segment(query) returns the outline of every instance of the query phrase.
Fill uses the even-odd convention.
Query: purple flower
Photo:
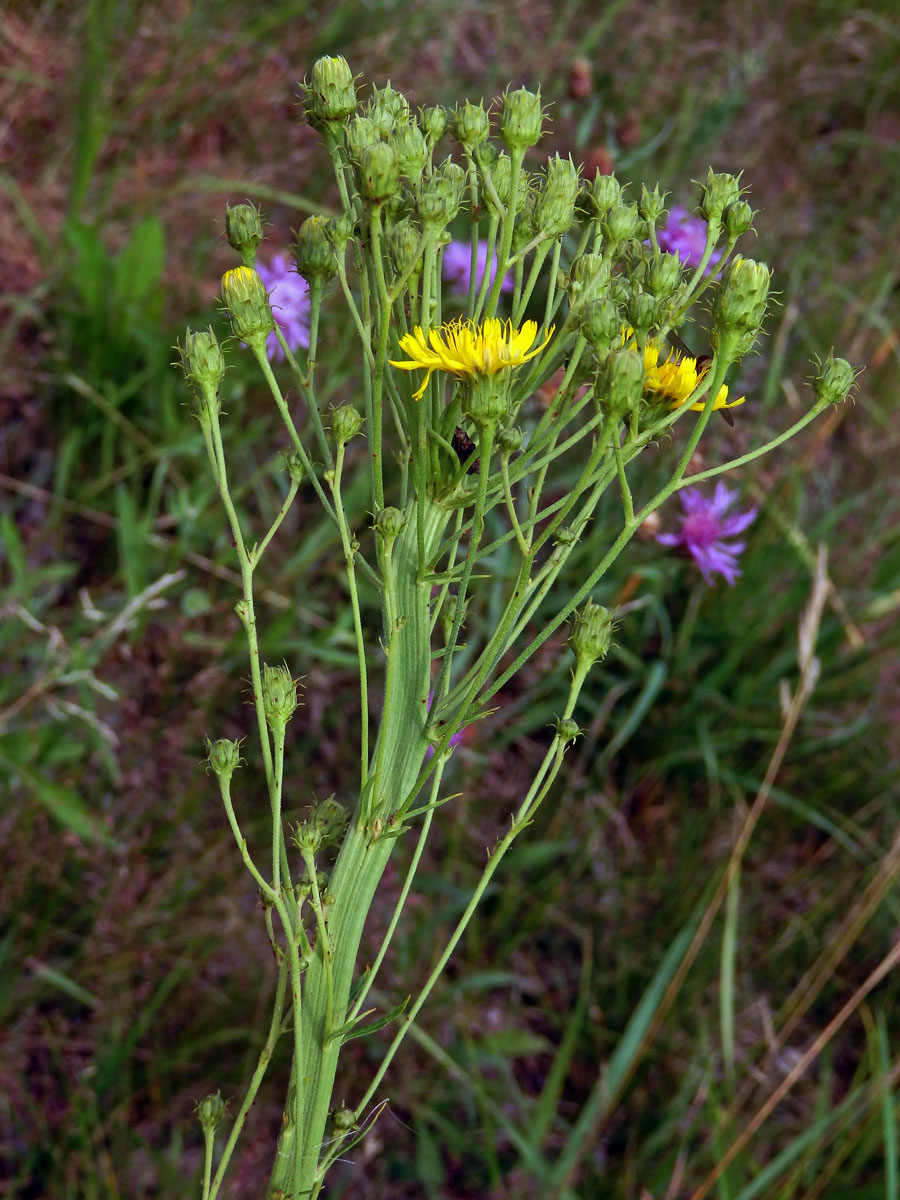
[[[269,265],[257,261],[256,269],[268,292],[273,315],[287,344],[292,351],[309,346],[309,325],[310,311],[309,288],[307,281],[294,269],[285,256],[280,254],[274,256]],[[267,336],[267,357],[274,362],[284,362],[285,355],[274,331]]]
[[[444,248],[442,267],[443,278],[450,284],[452,291],[462,294],[468,294],[471,271],[471,246],[469,242],[453,240]],[[476,288],[481,286],[487,260],[487,241],[479,241],[477,255]],[[501,285],[501,292],[512,292],[514,284],[512,274],[507,272]],[[489,283],[493,284],[497,267],[495,255],[492,264]]]
[[[667,223],[656,232],[660,249],[668,253],[676,254],[688,268],[696,268],[701,262],[706,244],[707,224],[702,218],[690,215],[684,206],[674,205],[669,212]],[[709,274],[723,255],[720,250],[714,250],[703,274]]]
[[[743,532],[756,519],[757,508],[726,516],[727,511],[737,498],[738,492],[719,482],[712,497],[705,497],[698,488],[686,488],[679,493],[684,512],[679,533],[664,533],[656,536],[656,540],[663,545],[682,548],[693,558],[708,585],[713,585],[713,574],[719,572],[731,586],[741,573],[737,564],[737,557],[745,547],[745,541],[724,541]]]

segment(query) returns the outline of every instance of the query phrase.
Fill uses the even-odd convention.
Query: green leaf
[[[117,310],[138,307],[159,287],[165,264],[165,233],[159,218],[149,217],[136,226],[128,242],[115,263],[113,282],[113,299]]]
[[[382,1017],[364,1026],[357,1024],[362,1017],[357,1017],[349,1021],[329,1035],[327,1041],[340,1037],[343,1043],[355,1038],[366,1036],[383,1028],[395,1020],[404,1010],[409,1002],[410,997],[408,995],[400,1004]]]
[[[112,848],[117,846],[116,841],[91,814],[80,797],[72,790],[45,777],[39,772],[9,756],[0,748],[0,760],[36,797],[59,823],[86,841],[100,843]]]

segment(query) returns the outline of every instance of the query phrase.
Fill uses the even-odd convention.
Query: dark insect
[[[451,444],[458,458],[461,465],[465,464],[476,449],[476,444],[461,427],[456,426],[451,440]],[[476,458],[466,470],[469,475],[477,474],[480,466],[480,460]]]

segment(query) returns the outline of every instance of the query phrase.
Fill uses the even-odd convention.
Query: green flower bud
[[[557,155],[546,163],[544,182],[539,194],[535,210],[535,226],[549,238],[561,237],[571,226],[574,216],[575,205],[579,189],[578,171],[570,157],[564,160]]]
[[[600,360],[604,360],[609,354],[613,347],[621,341],[622,319],[618,308],[608,297],[589,300],[581,313],[581,332],[595,351]]]
[[[386,543],[390,544],[394,542],[406,524],[406,517],[400,510],[392,506],[380,510],[376,517],[374,526],[378,534]]]
[[[579,665],[591,666],[595,661],[605,658],[610,646],[614,625],[609,610],[588,600],[582,609],[576,612],[573,619],[572,628],[568,641]]]
[[[599,380],[597,389],[599,397],[605,397],[606,404],[615,420],[630,412],[636,411],[642,399],[644,371],[642,355],[631,349],[620,349],[609,356]]]
[[[229,318],[234,335],[249,344],[261,345],[267,336],[276,326],[269,304],[265,285],[255,270],[246,266],[240,266],[226,272],[222,279],[222,299]]]
[[[771,274],[767,265],[737,255],[728,266],[713,309],[713,326],[710,337],[713,349],[718,351],[720,347],[729,346],[737,358],[747,353],[754,343],[766,312]]]
[[[737,200],[727,206],[724,212],[724,225],[727,236],[730,241],[735,241],[751,229],[754,216],[754,212],[748,202],[741,200]]]
[[[355,81],[348,64],[342,56],[326,57],[318,59],[313,65],[309,81],[304,83],[307,119],[314,128],[320,128],[328,122],[344,122],[356,111],[357,101]]]
[[[283,731],[298,705],[298,696],[297,683],[292,677],[286,665],[272,667],[264,664],[262,672],[262,698],[265,717],[271,729]]]
[[[212,770],[217,777],[221,779],[230,780],[234,772],[244,761],[240,754],[241,740],[219,739],[213,743],[208,737],[204,739],[207,750],[207,769]]]
[[[352,1130],[356,1127],[356,1114],[350,1109],[345,1106],[342,1101],[341,1106],[331,1111],[331,1118],[335,1131],[340,1133]]]
[[[659,323],[661,312],[661,303],[648,293],[636,287],[629,298],[626,310],[629,324],[633,327],[639,345],[643,345],[648,332]]]
[[[302,224],[297,234],[295,257],[298,273],[311,283],[317,279],[323,282],[332,277],[336,271],[334,250],[327,234],[328,219],[322,216],[315,215],[307,218]]]
[[[442,106],[436,105],[422,109],[420,113],[422,130],[429,150],[431,151],[445,133],[448,125],[448,113]]]
[[[357,115],[348,124],[345,132],[348,154],[353,161],[358,162],[366,146],[378,143],[380,139],[380,134],[374,122],[367,116]]]
[[[421,239],[419,231],[408,217],[396,223],[389,235],[387,241],[390,259],[396,273],[401,276],[412,268],[414,272],[420,272],[423,266],[421,251]]]
[[[343,446],[360,432],[364,423],[364,419],[357,409],[351,405],[345,403],[333,411],[331,428],[334,441],[338,447]]]
[[[554,543],[561,546],[570,546],[576,544],[580,538],[577,533],[572,527],[563,525],[557,530],[553,537]]]
[[[510,387],[511,379],[509,373],[502,372],[492,375],[477,376],[464,390],[462,405],[464,415],[471,419],[481,434],[488,426],[496,429],[505,423],[510,415]]]
[[[195,1113],[201,1125],[204,1134],[212,1134],[227,1116],[227,1104],[222,1100],[220,1092],[209,1095],[195,1105]]]
[[[306,473],[304,465],[299,453],[295,450],[284,454],[285,468],[289,475],[292,481],[299,485],[302,483]]]
[[[683,280],[684,272],[681,260],[678,255],[664,252],[654,252],[647,262],[644,280],[644,285],[650,294],[659,299],[668,299],[677,291]]]
[[[373,95],[366,109],[366,114],[374,123],[382,137],[388,137],[399,128],[409,123],[411,119],[409,103],[404,95],[392,87],[389,80],[383,88],[373,87]]]
[[[508,427],[500,431],[497,440],[497,445],[502,457],[507,458],[521,450],[523,445],[523,435],[520,429],[513,427]]]
[[[614,245],[619,246],[633,238],[637,233],[640,223],[640,216],[637,204],[626,204],[620,203],[613,208],[609,210],[606,217],[601,221],[601,226],[604,237]]]
[[[264,239],[263,225],[260,210],[248,202],[232,206],[226,204],[225,226],[227,238],[232,248],[240,254],[244,265],[253,268],[257,249]]]
[[[325,234],[336,255],[343,257],[346,250],[347,245],[354,235],[354,224],[352,219],[348,214],[344,213],[328,219],[325,225]]]
[[[541,137],[543,126],[543,109],[541,104],[540,89],[535,94],[524,87],[511,93],[508,88],[502,98],[499,120],[499,136],[510,151],[521,152],[537,143]]]
[[[342,805],[334,799],[333,794],[324,800],[315,802],[311,807],[309,818],[298,825],[292,836],[292,842],[302,853],[317,854],[321,849],[337,845],[342,841],[348,820],[348,814]],[[316,877],[321,891],[324,891],[328,878],[326,874],[319,872]]]
[[[183,372],[194,396],[204,402],[195,410],[201,419],[208,414],[206,404],[214,400],[226,369],[223,353],[212,327],[194,333],[189,327],[186,331],[183,345],[178,346]]]
[[[478,146],[487,141],[490,135],[490,119],[481,102],[475,104],[467,102],[455,110],[453,117],[453,128],[455,137],[465,149],[471,152]]]
[[[359,184],[362,195],[368,200],[376,204],[382,203],[397,192],[399,185],[399,165],[396,152],[388,143],[374,143],[363,148],[359,161]]]
[[[421,176],[428,159],[428,150],[425,138],[419,127],[412,122],[398,129],[391,139],[391,143],[396,151],[401,175],[415,184]]]
[[[665,210],[665,200],[668,193],[661,193],[657,184],[651,193],[646,185],[642,185],[639,206],[640,216],[649,224],[655,224],[659,221]]]
[[[557,720],[555,728],[557,736],[564,745],[574,741],[580,736],[582,732],[576,721],[571,718]]]
[[[726,208],[739,200],[742,192],[739,178],[727,173],[716,174],[709,168],[706,181],[700,185],[701,191],[698,206],[699,213],[714,227],[720,225]]]
[[[465,174],[461,167],[448,158],[435,171],[430,180],[424,185],[416,203],[418,216],[424,225],[436,225],[442,228],[455,218],[461,205],[465,180]]]
[[[596,296],[609,280],[611,269],[610,264],[599,254],[588,253],[580,256],[571,264],[567,285],[567,291],[571,305],[585,302]]]
[[[604,218],[610,210],[618,207],[621,201],[622,189],[614,174],[603,174],[598,170],[586,193],[586,198],[589,210],[597,217]]]
[[[834,357],[831,351],[826,360],[818,364],[814,385],[817,402],[823,405],[831,405],[841,403],[846,399],[858,373],[846,359]]]

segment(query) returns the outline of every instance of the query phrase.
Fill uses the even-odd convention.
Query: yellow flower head
[[[708,369],[707,365],[699,364],[697,359],[672,350],[664,361],[660,362],[661,349],[659,344],[652,339],[648,339],[644,349],[644,391],[655,394],[667,401],[673,408],[685,405]],[[728,386],[722,385],[712,406],[716,409],[735,407],[745,402],[744,396],[728,401]],[[631,330],[627,329],[623,333],[623,343],[633,348],[635,344]],[[702,411],[706,400],[702,400],[689,405],[693,411]]]
[[[528,320],[519,331],[508,321],[492,318],[479,325],[470,320],[459,318],[425,334],[419,325],[399,340],[399,348],[409,356],[408,360],[391,361],[391,365],[403,370],[425,369],[425,379],[412,398],[418,400],[423,395],[433,372],[442,370],[460,379],[474,380],[479,377],[490,376],[521,365],[533,358],[547,345],[554,331],[552,326],[540,346],[532,348],[538,329],[537,322]]]

